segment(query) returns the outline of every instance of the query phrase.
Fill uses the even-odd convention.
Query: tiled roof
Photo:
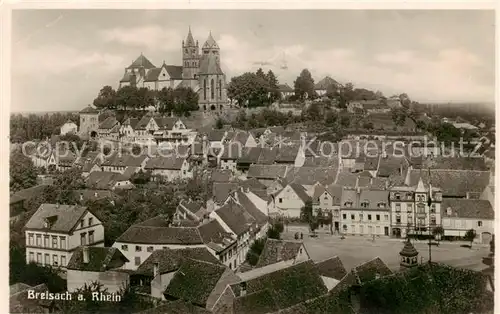
[[[364,170],[376,170],[378,169],[379,159],[380,159],[378,155],[377,157],[366,157],[364,163]]]
[[[225,201],[230,194],[238,189],[238,184],[234,182],[214,182],[212,188],[212,194],[214,202],[220,204]]]
[[[145,56],[141,54],[127,69],[138,68],[144,67],[146,69],[156,68]]]
[[[486,187],[489,183],[490,177],[490,172],[486,171],[460,170],[435,170],[431,169],[431,179],[430,183],[434,186],[441,188],[444,197],[450,196],[455,197],[465,197],[468,192],[483,192]],[[411,170],[409,176],[409,186],[416,186],[420,177],[422,177],[424,184],[429,184],[429,170]]]
[[[210,54],[211,55],[205,56],[204,54],[201,58],[200,63],[199,74],[201,75],[214,74],[220,75],[224,75],[219,63],[216,58],[216,57]]]
[[[243,314],[254,314],[269,313],[280,310],[274,299],[272,292],[268,289],[263,289],[234,299],[233,304],[234,313]]]
[[[277,240],[268,238],[265,244],[258,261],[256,265],[258,268],[284,261],[295,259],[299,253],[299,249],[303,246],[303,242],[296,242],[281,240]]]
[[[410,241],[410,237],[409,239],[408,237],[403,248],[400,252],[399,254],[406,257],[413,257],[418,255],[418,251],[415,248]]]
[[[230,144],[227,144],[223,145],[222,154],[220,158],[222,160],[236,160],[240,158],[242,156],[243,152],[243,146],[238,145],[229,143]]]
[[[319,262],[315,262],[316,268],[321,276],[329,277],[334,278],[340,281],[347,273],[347,272],[342,262],[338,256],[335,256]]]
[[[337,81],[332,78],[328,76],[327,76],[321,80],[317,83],[315,85],[314,89],[317,90],[326,90],[329,86],[333,85],[337,86],[340,85]]]
[[[175,170],[181,170],[183,163],[184,165],[185,158],[167,157],[155,157],[148,160],[144,168],[148,170],[160,169]]]
[[[119,250],[113,247],[78,247],[73,253],[67,265],[67,269],[94,272],[103,272],[110,269],[119,268],[129,261]],[[88,250],[89,260],[88,264],[83,262],[83,252],[84,248]]]
[[[238,133],[237,131],[232,139],[231,137],[231,142],[237,142],[243,144],[241,145],[245,145],[249,137],[249,133],[244,131],[238,131]]]
[[[171,130],[175,124],[178,120],[178,119],[174,117],[154,116],[153,118],[160,130]]]
[[[99,128],[100,129],[106,130],[111,129],[116,125],[119,124],[115,117],[111,116],[107,118],[102,122],[100,123]]]
[[[205,307],[208,299],[218,282],[227,268],[224,266],[205,262],[191,259],[186,259],[181,265],[179,269],[175,274],[168,285],[164,293],[165,295],[186,301],[199,306]]]
[[[260,155],[258,159],[257,164],[268,165],[272,165],[276,160],[277,162],[278,149],[264,148],[262,148],[261,151]]]
[[[238,181],[238,185],[241,187],[245,188],[249,188],[252,192],[256,190],[265,190],[267,187],[255,178],[250,178],[246,180],[242,180]]]
[[[122,124],[125,126],[129,125],[133,128],[131,129],[135,129],[136,125],[138,124],[139,120],[138,118],[129,118]]]
[[[175,227],[155,226],[140,224],[135,224],[130,227],[121,235],[117,238],[116,242],[151,244],[161,244],[194,245],[203,243],[198,229],[194,227]]]
[[[240,205],[234,202],[230,201],[225,204],[219,208],[215,211],[224,223],[238,236],[249,230],[250,226],[255,222],[255,218],[254,218]]]
[[[179,204],[179,206],[181,206],[190,212],[194,215],[197,215],[201,210],[202,212],[204,208],[202,204],[194,201],[185,201],[181,200]]]
[[[30,199],[38,195],[44,194],[43,193],[43,191],[49,187],[49,185],[37,185],[32,187],[18,191],[10,197],[10,204],[17,203],[15,202],[25,201]]]
[[[389,193],[390,192],[381,190],[361,189],[360,188],[359,193],[354,189],[344,189],[342,194],[341,203],[341,207],[346,207],[346,202],[352,202],[352,206],[349,207],[355,209],[372,210],[387,210],[389,209],[388,205]],[[368,202],[367,207],[362,207],[362,202]]]
[[[470,199],[462,199],[444,198],[441,204],[442,214],[441,218],[445,218],[449,217],[447,214],[447,209],[450,208],[452,209],[452,217],[462,218],[469,219],[494,219],[494,210],[491,204],[488,200]]]
[[[342,190],[343,190],[342,186],[331,184],[326,187],[326,191],[333,197],[333,205],[340,205],[341,198],[342,194]]]
[[[137,313],[138,314],[166,314],[164,313],[173,314],[208,314],[213,313],[201,307],[193,305],[191,303],[180,300],[164,303],[156,307],[145,310]]]
[[[39,285],[27,288],[14,294],[10,295],[9,302],[9,313],[43,313],[48,312],[50,306],[53,301],[38,299],[29,298],[29,292],[42,293],[50,291],[45,283]]]
[[[141,130],[145,129],[149,122],[153,117],[152,114],[147,114],[143,116],[136,125],[134,129],[137,130]]]
[[[10,295],[12,295],[27,289],[32,287],[26,284],[22,283],[19,282],[12,285],[10,285],[9,290]]]
[[[289,184],[289,185],[300,199],[305,203],[310,200],[311,200],[311,198],[307,193],[305,189],[302,185],[295,183],[294,183]]]
[[[211,33],[212,32],[210,32],[208,37],[203,46],[203,49],[208,49],[206,48],[215,49],[219,49],[219,47],[213,37]]]
[[[209,132],[207,136],[207,139],[212,142],[213,141],[222,141],[225,135],[225,131],[223,130],[213,130]]]
[[[279,84],[278,87],[278,91],[283,92],[294,92],[294,89],[292,88],[287,84]]]
[[[268,217],[260,210],[256,207],[254,203],[250,200],[246,194],[241,191],[238,191],[235,193],[238,201],[244,208],[260,225],[264,225],[268,220]]]
[[[287,165],[262,165],[252,164],[249,168],[247,175],[248,178],[265,179],[273,179],[282,178],[286,176],[287,170]]]
[[[125,167],[129,166],[134,167],[140,167],[144,161],[148,158],[146,155],[134,156],[131,154],[124,154],[116,152],[112,154],[112,155],[105,159],[105,160],[102,164],[102,166],[110,166]]]
[[[378,257],[374,259],[364,263],[352,269],[351,273],[352,272],[355,276],[358,284],[362,284],[375,279],[379,277],[387,276],[392,274],[392,272],[384,262]]]
[[[88,113],[86,114],[91,113],[98,114],[99,112],[98,110],[94,108],[89,105],[88,106],[79,112],[80,113]]]
[[[210,180],[213,182],[229,182],[232,176],[231,171],[229,170],[214,169],[211,173]]]
[[[312,185],[318,182],[324,185],[330,184],[334,182],[338,172],[338,168],[334,167],[294,167],[289,169],[287,173],[286,178],[289,182],[293,181],[294,182],[303,185]]]
[[[299,152],[300,147],[293,145],[289,146],[285,145],[282,145],[282,146],[278,148],[278,153],[276,157],[276,162],[282,162],[294,163]]]
[[[161,71],[161,68],[153,68],[148,70],[145,77],[144,82],[153,82],[158,80],[158,77]]]
[[[457,170],[469,170],[488,171],[484,158],[476,157],[449,157],[437,156],[432,158],[426,159],[424,162],[424,168],[430,167],[432,169]]]
[[[312,156],[308,156],[307,158],[306,156],[303,166],[306,167],[333,167],[338,168],[339,166],[339,159],[337,156],[327,157],[320,156],[316,157]]]
[[[186,258],[203,261],[215,264],[220,264],[219,260],[205,248],[200,247],[200,248],[167,249],[155,250],[137,269],[135,273],[148,276],[153,276],[154,263],[159,263],[158,272],[162,274],[178,270],[182,263]]]
[[[388,155],[389,156],[380,158],[380,161],[378,169],[377,176],[385,177],[389,177],[391,175],[397,174],[401,175],[400,171],[402,167],[404,167],[408,165],[407,159],[403,157],[399,157]]]
[[[130,82],[135,82],[135,74],[127,72],[125,72],[122,78],[121,80],[120,78],[120,83],[124,83],[127,82],[132,83]]]
[[[340,171],[342,172],[339,172],[335,182],[335,184],[345,187],[356,187],[358,175],[357,174],[345,171]]]
[[[124,181],[129,180],[122,175],[122,174],[114,172],[96,171],[90,173],[86,179],[86,183],[89,188],[99,190],[106,190],[112,188],[116,182],[120,181]],[[127,187],[133,187],[130,183]]]
[[[252,279],[246,281],[246,290],[248,295],[265,289],[269,289],[278,308],[283,309],[326,293],[327,289],[317,271],[312,261],[307,261]],[[236,294],[239,295],[240,289],[240,284],[234,284],[230,286]]]
[[[258,161],[261,154],[262,148],[260,147],[248,147],[244,149],[243,150],[242,155],[239,159],[238,157],[237,163],[243,163],[256,164]]]
[[[204,243],[208,245],[209,243],[220,244],[225,244],[224,241],[226,239],[232,239],[231,234],[227,233],[224,229],[216,219],[213,219],[208,222],[201,224],[198,228],[201,237]]]
[[[87,207],[75,205],[42,204],[26,224],[25,228],[28,229],[44,230],[56,232],[61,232],[68,233],[75,227],[80,219],[88,211]],[[49,227],[45,228],[45,221],[49,220]]]

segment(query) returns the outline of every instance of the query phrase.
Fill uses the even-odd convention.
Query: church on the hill
[[[200,110],[206,111],[221,110],[225,108],[228,104],[226,88],[226,77],[220,66],[220,49],[210,32],[208,38],[202,46],[200,54],[198,41],[194,40],[190,28],[186,40],[182,42],[182,51],[183,61],[182,65],[168,65],[164,62],[160,67],[156,67],[142,54],[129,66],[125,70],[124,76],[119,83],[119,87],[128,86],[145,87],[155,90],[160,90],[164,88],[191,87],[199,96],[199,104]]]

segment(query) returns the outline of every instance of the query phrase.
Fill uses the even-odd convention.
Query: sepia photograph
[[[10,12],[9,74],[10,82],[9,166],[9,311],[13,313],[308,314],[335,313],[494,314],[495,192],[495,10],[449,9],[198,9],[184,9],[40,9],[16,8]]]

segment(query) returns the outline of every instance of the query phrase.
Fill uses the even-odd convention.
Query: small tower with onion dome
[[[401,270],[403,270],[414,267],[418,265],[418,257],[419,253],[418,252],[412,244],[409,238],[408,237],[403,248],[399,253],[400,257],[400,266]]]

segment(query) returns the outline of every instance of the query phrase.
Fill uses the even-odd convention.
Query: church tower
[[[210,33],[202,48],[202,52],[200,60],[199,79],[199,84],[200,88],[199,95],[199,99],[200,109],[204,111],[217,111],[221,112],[228,103],[227,99],[226,82],[226,78],[220,66],[220,49],[210,31]]]
[[[190,27],[188,33],[186,40],[182,42],[183,56],[183,68],[182,75],[183,79],[197,79],[200,59],[198,41],[195,42],[192,35]]]

